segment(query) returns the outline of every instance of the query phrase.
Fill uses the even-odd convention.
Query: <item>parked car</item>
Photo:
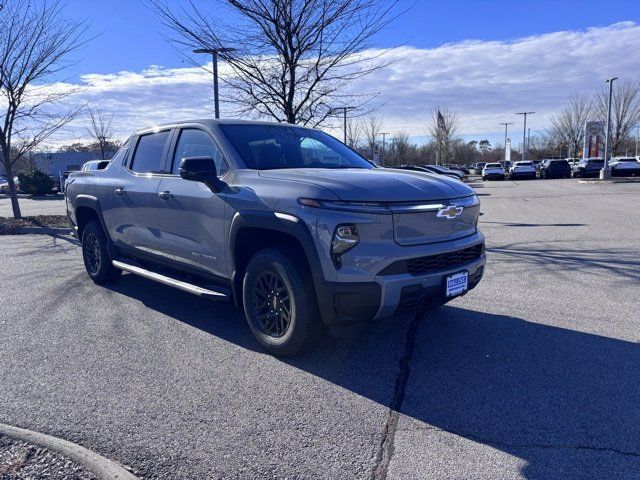
[[[485,180],[497,179],[504,180],[505,178],[505,171],[503,167],[500,163],[486,163],[482,171],[482,179]]]
[[[0,179],[0,193],[5,194],[9,194],[9,186],[7,177],[3,176],[1,181]],[[15,176],[14,179],[14,183],[17,191],[20,192],[20,187],[19,189],[20,184],[19,180],[17,176]]]
[[[67,210],[72,227],[81,241],[83,260],[89,277],[98,285],[117,280],[123,270],[213,300],[234,302],[245,314],[249,326],[260,344],[275,355],[292,355],[310,346],[322,329],[369,322],[428,305],[433,307],[447,302],[475,287],[484,273],[484,237],[478,230],[479,200],[470,187],[446,177],[396,169],[377,168],[327,133],[294,125],[240,120],[199,120],[140,130],[130,137],[105,169],[70,174],[67,184]]]
[[[514,180],[520,178],[524,178],[535,179],[537,175],[536,174],[536,169],[534,165],[531,161],[516,161],[509,169],[509,175],[510,179]]]
[[[568,161],[564,159],[548,159],[543,161],[540,170],[540,178],[544,179],[559,178],[571,178],[571,167]]]
[[[422,165],[423,168],[432,172],[441,174],[456,178],[459,180],[463,180],[464,176],[462,172],[454,170],[438,165]]]
[[[475,164],[474,169],[474,173],[477,175],[482,175],[482,171],[487,162],[479,162]]]
[[[610,159],[609,165],[611,169],[612,176],[636,176],[640,175],[640,163],[633,157],[614,157]]]
[[[106,168],[109,162],[109,160],[92,160],[85,162],[82,166],[81,171],[85,171],[100,170]]]
[[[470,174],[470,170],[468,168],[461,166],[455,165],[451,165],[446,168],[449,168],[451,170],[458,171],[464,174],[464,175],[468,175]]]
[[[421,165],[419,166],[404,167],[404,168],[416,171],[420,171],[432,174],[443,175],[456,180],[461,180],[459,172],[451,171],[447,169],[443,170],[437,168],[433,165]]]
[[[573,177],[577,178],[581,177],[582,178],[594,177],[599,176],[599,171],[603,168],[604,162],[603,158],[594,157],[583,159],[573,168]]]

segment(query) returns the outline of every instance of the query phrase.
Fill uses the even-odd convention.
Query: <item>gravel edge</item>
[[[103,480],[138,480],[137,477],[120,465],[84,447],[62,439],[37,432],[1,423],[0,424],[0,434],[13,439],[39,446],[58,453],[68,458],[87,469],[97,477]]]

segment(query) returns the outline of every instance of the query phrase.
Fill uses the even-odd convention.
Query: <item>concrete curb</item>
[[[602,180],[600,179],[589,179],[579,180],[578,184],[579,183],[586,184],[600,184],[623,183],[640,183],[640,178],[632,178],[626,177],[628,178],[614,178]]]
[[[12,234],[33,234],[56,235],[66,235],[71,234],[71,228],[38,227],[18,227],[13,230]]]
[[[73,461],[89,470],[101,480],[138,480],[137,477],[118,464],[86,448],[68,441],[37,432],[0,423],[0,434],[16,440],[22,441],[37,445],[59,453],[73,460]]]

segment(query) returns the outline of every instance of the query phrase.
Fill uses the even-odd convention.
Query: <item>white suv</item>
[[[518,178],[525,178],[536,179],[536,168],[532,161],[517,161],[510,167],[509,171],[510,179],[514,180]]]
[[[487,163],[482,170],[482,179],[485,180],[496,179],[505,180],[505,171],[503,166],[499,163]]]

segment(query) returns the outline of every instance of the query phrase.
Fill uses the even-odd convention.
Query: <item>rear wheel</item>
[[[271,353],[281,356],[291,356],[311,347],[320,335],[322,326],[313,284],[308,273],[305,269],[305,260],[297,255],[285,255],[280,249],[270,248],[258,252],[250,261],[243,279],[243,303],[245,315],[252,332],[260,344]]]
[[[95,220],[91,220],[85,225],[82,235],[82,248],[83,258],[86,270],[91,279],[97,284],[102,284],[111,282],[117,280],[123,271],[112,266],[107,247],[107,239],[101,226]]]

